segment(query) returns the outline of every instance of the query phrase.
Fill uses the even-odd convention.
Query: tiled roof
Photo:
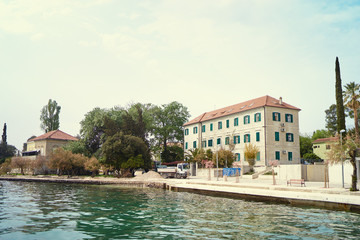
[[[323,138],[314,140],[313,143],[317,143],[328,142],[338,141],[339,137],[331,137],[327,138]]]
[[[233,105],[219,109],[210,112],[206,112],[188,122],[184,124],[184,126],[217,118],[249,110],[265,106],[266,106],[291,109],[300,111],[301,109],[298,108],[286,103],[282,101],[281,105],[279,100],[267,95],[262,97],[257,98]]]
[[[31,141],[36,141],[48,139],[52,139],[68,141],[78,141],[78,139],[66,133],[61,131],[62,130],[53,130],[55,131],[51,131],[44,134],[35,138],[29,139]]]

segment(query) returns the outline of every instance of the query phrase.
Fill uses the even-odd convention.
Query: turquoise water
[[[115,186],[70,185],[46,183],[2,182],[0,184],[0,239],[159,239],[346,239],[360,239],[360,214],[312,208],[303,208],[206,196],[188,193],[180,193],[154,189],[127,188]]]

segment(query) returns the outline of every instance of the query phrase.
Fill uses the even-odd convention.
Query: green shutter
[[[275,132],[275,141],[279,141],[279,132]]]
[[[210,126],[210,131],[213,131],[213,123],[211,123]]]
[[[279,119],[280,122],[281,120],[281,115],[282,114],[278,113]]]
[[[233,139],[233,143],[236,144],[236,136],[234,136]]]
[[[186,142],[185,145],[185,149],[188,149],[188,142]]]
[[[240,143],[240,135],[237,136],[238,139],[236,140],[238,140],[237,143]]]
[[[260,152],[257,152],[256,156],[256,160],[259,161],[260,161]]]
[[[244,136],[244,143],[246,143],[246,133]]]
[[[280,160],[280,153],[281,152],[277,151],[275,153],[275,158],[276,160]]]
[[[288,152],[288,160],[291,161],[292,161],[292,152]]]
[[[259,122],[261,122],[261,113],[258,113],[259,117]]]
[[[256,141],[260,141],[260,132],[256,132]]]
[[[273,121],[275,121],[275,117],[276,113],[274,112],[272,113],[273,117]]]
[[[248,134],[248,142],[250,142],[250,134]]]

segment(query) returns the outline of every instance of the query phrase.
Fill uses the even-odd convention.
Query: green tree
[[[248,163],[250,167],[250,171],[253,172],[253,167],[255,164],[255,160],[256,156],[259,151],[259,148],[255,145],[251,143],[247,143],[249,144],[245,144],[244,155],[245,155],[245,159]]]
[[[312,138],[306,135],[304,136],[300,136],[300,156],[303,157],[304,157],[304,155],[308,153],[312,153],[313,151],[312,146],[312,142],[313,142]]]
[[[168,146],[166,151],[164,151],[161,153],[161,157],[162,159],[166,159],[166,162],[183,161],[184,157],[184,152],[183,148],[176,145],[172,145],[174,146]]]
[[[319,129],[321,130],[317,130],[313,132],[312,139],[313,141],[321,138],[327,138],[332,136],[331,132],[328,132],[330,131],[323,129]]]
[[[8,145],[7,140],[7,126],[5,122],[4,124],[2,138],[0,144],[0,164],[4,162],[6,158],[8,158],[14,156],[15,156],[17,150],[16,147],[12,145]]]
[[[355,128],[355,136],[358,141],[359,139],[359,134],[358,115],[358,110],[360,107],[360,85],[355,83],[356,82],[351,82],[345,85],[345,89],[346,89],[344,93],[345,97],[344,99],[345,103],[345,106],[353,111],[354,120]]]
[[[214,165],[216,165],[216,158],[218,158],[218,161],[219,167],[231,167],[233,162],[234,162],[235,157],[232,151],[223,149],[221,147],[221,149],[214,153],[212,157],[212,162],[213,160]]]
[[[186,107],[179,103],[175,101],[168,104],[162,105],[161,107],[157,107],[154,111],[155,124],[154,125],[154,133],[155,139],[158,139],[158,144],[163,146],[163,151],[167,152],[167,143],[170,141],[180,142],[183,143],[183,124],[188,121],[190,115]],[[163,159],[164,161],[167,159]]]
[[[60,124],[59,120],[59,116],[61,108],[57,103],[54,99],[54,101],[50,99],[49,100],[47,105],[46,105],[42,108],[40,117],[41,125],[40,124],[41,129],[47,132],[59,129]]]
[[[70,151],[75,154],[82,154],[86,156],[88,156],[90,155],[86,148],[85,143],[83,139],[78,140],[80,141],[71,141],[69,142],[64,146],[63,147],[65,150]]]
[[[317,160],[322,159],[314,153],[309,153],[311,152],[304,154],[303,158],[306,160]]]
[[[340,161],[346,159],[346,155],[350,157],[350,163],[352,164],[353,168],[353,173],[351,177],[352,182],[352,186],[350,190],[351,191],[358,191],[357,186],[357,174],[356,157],[358,152],[360,148],[360,142],[354,135],[348,134],[344,140],[343,144],[342,146],[340,140],[336,142],[333,143],[330,150],[327,154],[328,159],[329,157],[329,162],[334,163],[342,162]]]
[[[338,57],[336,57],[335,69],[336,77],[336,99],[337,119],[337,132],[340,133],[340,130],[344,129],[345,130],[346,130],[345,121],[345,114],[343,100],[343,95],[341,79],[340,72],[340,67]]]
[[[325,119],[326,123],[326,127],[329,132],[331,132],[332,135],[335,135],[337,131],[337,111],[336,104],[332,104],[329,108],[330,109],[325,110],[326,115]]]
[[[141,154],[141,159],[143,160],[143,164],[141,164],[143,168],[148,169],[151,167],[151,160],[147,145],[145,143],[141,138],[129,135],[125,135],[121,132],[119,132],[114,135],[107,138],[102,147],[103,162],[111,166],[120,173],[121,168],[123,168],[129,160],[132,161],[138,162],[139,157]],[[129,170],[134,170],[133,167]]]

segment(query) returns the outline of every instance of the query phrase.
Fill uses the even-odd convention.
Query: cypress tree
[[[340,130],[345,129],[346,129],[345,124],[345,117],[343,100],[342,87],[340,73],[340,69],[338,57],[336,57],[336,64],[335,68],[336,78],[336,98],[337,118],[337,132],[340,133]]]

